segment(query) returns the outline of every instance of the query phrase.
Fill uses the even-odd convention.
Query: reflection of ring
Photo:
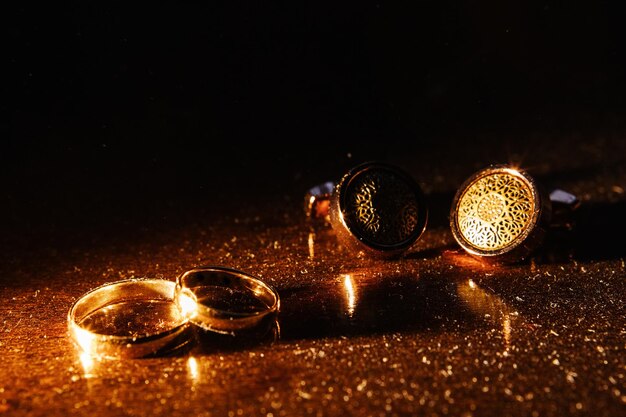
[[[428,211],[422,190],[412,177],[397,167],[378,162],[367,162],[352,169],[335,185],[328,183],[312,188],[305,197],[305,208],[310,218],[328,218],[340,241],[346,246],[357,251],[361,251],[376,257],[389,257],[398,255],[410,247],[422,234],[426,226]]]
[[[275,317],[270,320],[262,320],[261,324],[248,329],[235,332],[197,331],[196,336],[197,344],[194,352],[210,354],[217,351],[232,350],[238,350],[258,347],[272,345],[279,341],[281,336],[278,319]]]
[[[90,355],[102,357],[142,357],[154,354],[166,353],[184,346],[191,340],[186,320],[173,301],[175,282],[158,279],[130,279],[103,285],[85,294],[73,304],[68,313],[68,326],[70,335],[81,349]]]
[[[275,316],[278,312],[280,304],[279,295],[274,289],[257,278],[237,270],[216,266],[197,267],[186,271],[177,278],[176,285],[175,299],[184,316],[188,317],[191,322],[207,330],[223,333],[231,333],[255,327],[267,318]]]
[[[475,173],[461,186],[454,197],[450,217],[450,225],[454,238],[467,252],[483,259],[498,262],[514,262],[522,259],[531,253],[542,241],[557,209],[566,207],[573,208],[578,204],[578,200],[572,195],[561,190],[555,190],[549,195],[539,187],[535,180],[526,172],[509,166],[492,166]]]

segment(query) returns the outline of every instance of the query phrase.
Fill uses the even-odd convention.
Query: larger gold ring
[[[255,328],[267,319],[272,320],[278,312],[280,307],[280,301],[278,293],[271,287],[259,279],[239,270],[217,266],[207,266],[190,269],[184,272],[177,278],[175,299],[184,316],[188,317],[192,323],[206,330],[222,333],[235,333],[242,330]]]
[[[187,318],[182,315],[173,300],[175,287],[175,282],[158,279],[130,279],[102,285],[86,293],[72,305],[68,313],[68,330],[75,343],[85,352],[93,356],[113,358],[124,357],[143,357],[155,354],[164,354],[182,347],[191,341]]]
[[[368,162],[357,166],[347,172],[336,185],[330,182],[311,188],[305,197],[305,212],[311,218],[327,218],[341,243],[356,252],[376,257],[388,258],[399,255],[415,243],[424,231],[427,223],[428,211],[423,192],[415,180],[400,168],[382,162]]]
[[[566,208],[575,208],[579,201],[574,196],[561,190],[555,190],[549,195],[526,171],[511,166],[497,165],[480,170],[467,179],[459,189],[454,198],[450,214],[450,225],[454,238],[465,251],[484,260],[502,263],[508,263],[522,260],[535,250],[543,240],[552,221],[553,215]]]

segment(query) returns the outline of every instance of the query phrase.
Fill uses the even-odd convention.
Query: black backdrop
[[[335,175],[352,159],[384,158],[387,150],[411,140],[413,150],[453,146],[484,132],[498,132],[493,141],[506,141],[508,132],[556,131],[570,132],[579,129],[610,129],[620,125],[626,90],[623,15],[616,2],[484,1],[331,4],[292,2],[216,2],[151,5],[69,2],[11,6],[3,17],[8,49],[3,56],[7,70],[3,110],[8,116],[8,133],[3,135],[1,153],[5,220],[19,219],[23,208],[63,211],[94,199],[99,205],[112,206],[123,196],[145,196],[159,193],[230,192],[260,190],[276,191],[321,167],[337,167]]]

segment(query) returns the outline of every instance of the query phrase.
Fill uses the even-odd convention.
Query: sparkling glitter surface
[[[178,182],[163,182],[158,194],[148,194],[133,185],[110,194],[114,199],[89,203],[81,193],[55,195],[62,187],[30,197],[5,201],[0,272],[2,322],[0,336],[0,415],[17,416],[95,415],[166,416],[423,415],[618,416],[626,411],[626,310],[626,253],[611,241],[623,241],[626,179],[625,144],[591,135],[579,141],[539,134],[498,148],[474,145],[459,149],[404,147],[401,152],[386,147],[385,160],[405,168],[421,183],[428,195],[432,216],[425,234],[402,258],[391,261],[359,259],[338,245],[332,229],[310,226],[302,212],[300,201],[308,187],[379,152],[377,148],[336,148],[324,166],[300,153],[281,165],[283,172],[264,171],[258,182],[289,179],[259,191],[247,171],[231,176],[222,193],[210,193],[202,175],[180,192]],[[244,339],[207,335],[197,347],[173,356],[130,360],[102,360],[80,354],[67,337],[66,316],[71,303],[85,292],[103,283],[131,277],[161,277],[172,280],[186,268],[210,263],[250,271],[276,288],[281,296],[280,336],[251,336]],[[534,152],[523,161],[539,179],[577,194],[583,202],[577,214],[577,229],[570,235],[552,235],[533,258],[521,264],[502,267],[484,265],[457,248],[451,235],[446,218],[456,188],[479,167],[518,159],[530,148]],[[18,188],[7,190],[11,196],[21,195]],[[73,204],[85,211],[66,212]],[[501,143],[484,137],[485,144]],[[566,149],[569,159],[559,157]]]

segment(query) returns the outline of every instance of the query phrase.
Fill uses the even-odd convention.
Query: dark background
[[[19,229],[63,221],[97,225],[110,215],[125,216],[134,210],[141,216],[163,203],[201,194],[208,201],[224,202],[232,195],[254,199],[303,189],[313,181],[337,178],[347,167],[366,159],[383,159],[405,146],[426,155],[452,151],[452,162],[474,143],[483,148],[504,146],[539,132],[555,132],[572,140],[585,140],[585,132],[619,131],[626,97],[623,16],[615,2],[565,2],[429,1],[410,4],[360,3],[355,5],[246,2],[211,2],[205,5],[156,5],[62,3],[13,6],[3,17],[9,48],[5,56],[7,94],[2,111],[8,115],[8,130],[0,147],[4,228]]]

